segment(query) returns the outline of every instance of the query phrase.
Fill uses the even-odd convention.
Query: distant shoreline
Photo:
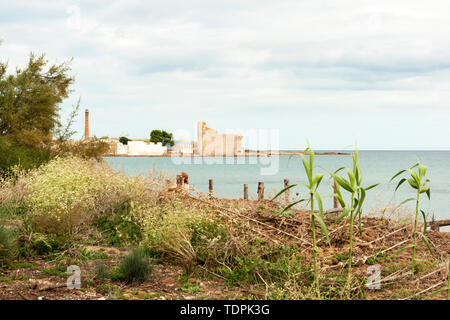
[[[286,151],[270,151],[268,152],[253,152],[247,153],[243,155],[225,156],[204,156],[193,154],[177,154],[155,155],[106,155],[103,157],[209,157],[265,157],[269,157],[273,155],[298,155],[302,154],[306,155],[310,154],[308,152]],[[314,152],[315,155],[350,155],[350,153],[340,152]]]

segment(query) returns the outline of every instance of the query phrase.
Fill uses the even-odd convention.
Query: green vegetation
[[[329,243],[329,238],[327,229],[323,219],[323,206],[321,197],[317,190],[323,178],[323,174],[318,174],[314,175],[314,151],[309,147],[304,151],[309,153],[309,160],[308,162],[302,153],[301,155],[302,161],[309,184],[304,186],[309,190],[310,213],[311,221],[312,242],[313,250],[314,280],[319,298],[320,296],[318,278],[317,253],[319,249],[316,242],[316,228],[315,223],[318,222],[324,235]],[[303,199],[292,203],[285,207],[278,215],[282,215],[290,208],[305,200]],[[296,185],[294,184],[284,189],[273,198],[274,199]],[[314,212],[314,200],[317,201],[319,209],[319,215]]]
[[[125,145],[127,145],[129,141],[133,141],[132,140],[124,136],[123,136],[119,138],[119,142]]]
[[[80,142],[68,141],[75,133],[71,128],[80,106],[80,101],[75,105],[66,125],[61,124],[60,113],[60,104],[70,96],[74,82],[74,77],[70,75],[70,61],[49,65],[44,55],[37,56],[32,53],[25,68],[16,68],[15,73],[7,74],[7,64],[0,62],[0,177],[17,173],[17,169],[28,170],[35,168],[57,156],[71,155],[86,158],[93,158],[99,160],[109,147],[107,143],[94,139],[88,142]]]
[[[432,253],[431,245],[426,235],[427,222],[426,224],[426,215],[424,211],[419,209],[420,201],[420,194],[425,193],[430,200],[430,188],[426,185],[430,180],[425,177],[427,171],[427,167],[418,163],[408,169],[400,171],[391,178],[391,182],[393,180],[407,171],[410,175],[410,179],[403,178],[399,181],[397,185],[395,190],[397,190],[406,180],[412,188],[416,190],[416,198],[409,198],[403,201],[400,205],[410,201],[415,201],[416,205],[415,206],[414,227],[413,236],[413,241],[412,245],[408,245],[401,250],[403,250],[412,247],[413,252],[412,255],[412,275],[414,275],[416,267],[416,247],[418,232],[417,227],[419,216],[419,210],[422,215],[424,223],[424,227],[423,231],[420,235],[422,240],[426,245]],[[419,172],[412,170],[417,167]]]
[[[15,243],[15,238],[13,233],[7,230],[2,226],[0,224],[0,266],[5,265],[9,262],[15,257],[17,253],[16,254],[17,249]]]
[[[156,143],[161,142],[163,146],[169,145],[167,146],[172,146],[174,145],[173,134],[171,133],[169,133],[163,130],[152,130],[150,134],[150,142]]]
[[[394,244],[383,242],[371,249],[366,238],[353,241],[350,222],[357,224],[357,217],[365,222],[359,232],[359,237],[368,236],[366,220],[361,215],[365,194],[371,187],[363,189],[356,151],[352,169],[347,169],[348,179],[339,175],[339,170],[330,174],[339,187],[334,194],[344,208],[344,215],[324,218],[322,198],[316,191],[324,176],[314,173],[314,151],[307,149],[309,156],[301,158],[306,177],[309,200],[301,199],[280,209],[280,214],[272,216],[279,204],[272,202],[246,202],[249,207],[225,200],[219,206],[203,201],[196,201],[181,194],[164,191],[165,177],[126,176],[101,163],[77,157],[58,157],[28,172],[20,171],[13,176],[3,178],[0,187],[0,269],[23,269],[40,272],[35,277],[67,277],[66,268],[71,264],[90,266],[83,281],[99,293],[114,298],[137,298],[123,291],[123,286],[132,286],[164,273],[164,268],[175,268],[185,274],[175,273],[177,293],[200,296],[206,293],[198,278],[220,280],[224,286],[246,292],[241,298],[294,299],[364,299],[368,293],[364,288],[366,279],[361,273],[368,264],[383,264],[382,275],[386,277],[399,274],[404,268],[402,261],[384,250]],[[436,260],[416,259],[416,272],[423,274],[432,271],[439,265]],[[372,226],[377,230],[384,228],[386,235],[393,232],[380,217]],[[308,211],[295,210],[294,205],[308,200]],[[3,279],[9,284],[26,277],[23,273],[13,277]],[[155,298],[161,294],[153,292],[146,295],[140,292],[138,297]],[[352,200],[346,203],[340,189],[350,193]],[[368,257],[362,263],[352,262],[351,257]],[[138,248],[123,256],[120,249]],[[228,205],[229,209],[224,213],[221,208]],[[26,263],[21,259],[30,259],[34,263]],[[46,261],[38,265],[36,260]],[[395,286],[389,282],[389,290]],[[287,190],[283,189],[275,198]],[[423,251],[418,252],[423,259]],[[269,229],[268,224],[276,226]]]
[[[120,263],[120,271],[123,276],[123,279],[128,282],[143,282],[147,280],[152,270],[152,266],[149,261],[148,256],[146,252],[143,248],[139,248],[134,250],[123,258]]]
[[[334,173],[330,172],[329,173],[338,186],[335,190],[334,196],[337,198],[343,210],[342,215],[337,219],[337,223],[341,219],[349,215],[350,215],[349,224],[349,245],[348,260],[347,267],[348,265],[347,282],[350,287],[351,279],[352,255],[353,245],[353,233],[354,221],[356,217],[359,217],[360,232],[362,232],[361,221],[362,208],[366,195],[366,191],[367,191],[377,186],[376,184],[366,188],[361,187],[362,181],[362,173],[358,161],[358,150],[356,149],[352,156],[352,163],[353,165],[352,169],[346,168],[341,168],[335,171]],[[351,195],[350,200],[350,204],[347,204],[344,200],[341,192],[340,191],[340,186]],[[344,178],[336,173],[344,169],[347,171],[348,179]],[[350,290],[349,286],[348,290]]]

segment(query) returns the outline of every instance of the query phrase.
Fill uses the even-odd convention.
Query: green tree
[[[156,143],[161,142],[163,146],[169,145],[167,146],[172,146],[174,145],[173,134],[171,133],[169,133],[163,130],[152,130],[150,136],[150,142]]]
[[[71,70],[70,66],[71,60],[58,64],[49,65],[44,55],[37,56],[31,53],[27,65],[23,68],[16,68],[14,72],[9,75],[7,64],[0,62],[0,176],[8,175],[13,172],[12,167],[17,166],[27,170],[38,166],[56,156],[75,155],[87,158],[99,159],[109,149],[109,145],[105,142],[98,140],[86,142],[77,142],[69,139],[77,132],[72,131],[71,127],[78,113],[80,106],[80,101],[76,104],[65,126],[60,122],[60,105],[72,92],[71,87],[74,82],[74,77],[69,74]]]
[[[59,118],[60,103],[69,96],[74,78],[68,74],[70,70],[70,61],[48,66],[45,55],[36,56],[31,53],[27,66],[23,69],[17,68],[13,74],[7,74],[7,64],[0,62],[0,136],[6,136],[23,145],[34,146],[49,143],[52,139],[54,133],[61,125]]]
[[[119,142],[125,145],[127,145],[129,141],[133,141],[132,140],[126,137],[123,136],[119,138]]]

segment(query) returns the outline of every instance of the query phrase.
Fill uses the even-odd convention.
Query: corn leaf
[[[291,185],[283,189],[276,195],[269,201],[271,201],[275,200],[277,198],[285,192],[291,188],[295,187],[296,186],[298,185],[296,184],[292,184],[294,185]]]
[[[315,213],[313,213],[314,216],[319,223],[319,224],[321,228],[322,234],[324,234],[326,238],[328,244],[331,246],[330,240],[329,238],[328,231],[325,224],[323,220],[320,216]]]
[[[422,234],[422,239],[426,245],[431,254],[433,254],[432,249],[430,245],[429,241],[425,234]]]
[[[333,224],[334,225],[336,224],[350,213],[350,208],[344,208],[342,213]]]
[[[392,181],[398,176],[405,172],[406,172],[406,170],[402,170],[400,171],[393,176],[390,180],[390,183]]]
[[[406,178],[402,178],[397,185],[394,192],[396,192],[401,185],[407,180]]]

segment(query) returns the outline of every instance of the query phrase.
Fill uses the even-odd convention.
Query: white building
[[[186,141],[178,140],[179,141],[175,141],[175,144],[172,148],[172,154],[187,155],[192,155],[194,152],[194,143],[190,141]]]
[[[140,156],[158,156],[163,155],[167,153],[167,146],[162,146],[162,143],[151,143],[153,142],[148,143],[144,141],[129,141],[127,145],[125,145],[119,142],[117,144],[116,155]]]

